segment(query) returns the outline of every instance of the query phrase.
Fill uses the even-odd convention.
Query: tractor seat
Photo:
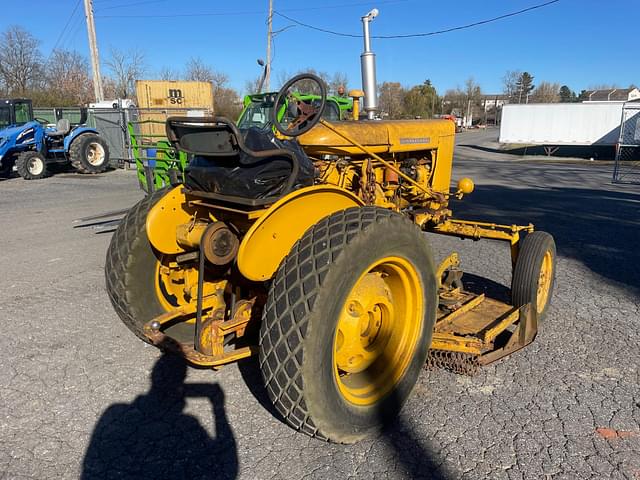
[[[185,191],[192,195],[247,206],[258,207],[273,203],[286,194],[301,187],[313,185],[314,179],[314,165],[296,141],[282,140],[277,138],[270,129],[251,128],[241,131],[230,121],[222,117],[204,118],[168,118],[167,125],[168,136],[174,147],[193,155],[185,171]]]
[[[70,132],[71,127],[70,123],[68,119],[62,118],[57,121],[56,126],[56,130],[47,132],[47,135],[51,137],[62,137],[66,135]]]

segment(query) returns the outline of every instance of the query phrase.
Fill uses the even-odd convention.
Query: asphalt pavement
[[[40,181],[0,180],[0,279],[2,332],[0,350],[0,479],[59,478],[347,479],[458,478],[478,479],[585,478],[640,479],[640,186],[611,185],[611,165],[574,162],[550,164],[464,146],[489,141],[496,132],[466,132],[459,136],[453,177],[469,176],[476,181],[476,191],[451,207],[458,218],[533,224],[555,235],[558,251],[556,288],[552,306],[533,345],[481,370],[474,378],[439,371],[424,372],[397,422],[381,435],[350,446],[328,444],[295,432],[279,420],[264,395],[255,361],[249,360],[216,372],[186,368],[181,361],[141,342],[119,321],[105,293],[103,267],[110,233],[92,228],[74,228],[73,219],[131,206],[142,197],[133,172],[118,170],[95,176],[64,173]],[[471,279],[480,279],[496,291],[504,291],[511,283],[508,245],[492,241],[475,242],[427,235],[438,259],[456,249]]]

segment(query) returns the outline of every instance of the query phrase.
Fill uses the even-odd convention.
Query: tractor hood
[[[442,141],[451,142],[455,134],[453,121],[445,120],[396,120],[392,121],[358,121],[336,122],[335,127],[368,148],[375,153],[393,153],[433,149],[437,149]],[[316,155],[325,154],[361,155],[362,151],[327,128],[320,124],[308,132],[298,137],[298,141],[306,151]]]
[[[24,136],[33,137],[33,135],[29,135],[29,131],[35,130],[39,127],[39,123],[35,121],[31,121],[19,126],[10,126],[1,130],[0,131],[0,154],[4,154],[8,148],[14,147]]]
[[[14,126],[10,126],[1,130],[0,131],[0,138],[5,139],[7,139],[12,138],[16,136],[22,131],[23,131],[28,124],[26,125]]]

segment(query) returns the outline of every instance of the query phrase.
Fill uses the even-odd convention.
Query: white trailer
[[[605,146],[614,145],[618,142],[624,102],[586,102],[582,103],[524,104],[515,104],[505,105],[502,110],[499,143],[552,146]]]

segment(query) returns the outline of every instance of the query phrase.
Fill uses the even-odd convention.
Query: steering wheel
[[[271,122],[278,131],[284,135],[291,137],[296,137],[308,131],[318,123],[326,105],[327,89],[325,82],[314,74],[306,73],[295,76],[285,83],[276,96],[273,108],[271,112]],[[318,98],[304,101],[301,97],[311,95]],[[282,116],[279,120],[280,113]]]

